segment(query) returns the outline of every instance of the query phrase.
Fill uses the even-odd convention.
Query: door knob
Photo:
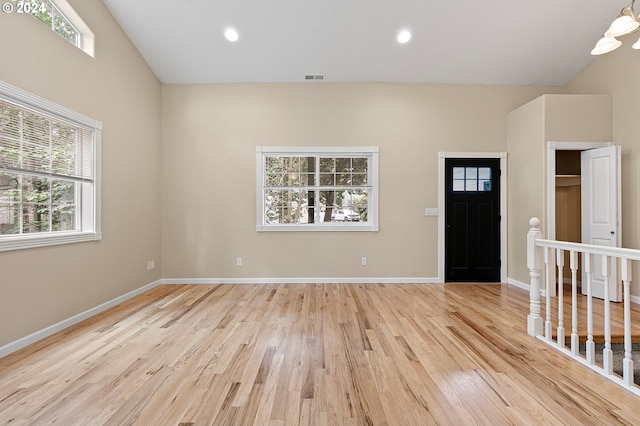
[[[610,234],[613,235],[616,233],[614,231],[610,231]]]

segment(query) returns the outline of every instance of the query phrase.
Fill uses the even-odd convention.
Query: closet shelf
[[[556,186],[576,186],[581,184],[581,175],[556,175]]]

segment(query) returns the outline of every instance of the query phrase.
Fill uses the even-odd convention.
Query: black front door
[[[500,170],[500,159],[492,159],[446,158],[445,163],[446,170],[445,189],[446,238],[445,243],[445,282],[500,282]]]

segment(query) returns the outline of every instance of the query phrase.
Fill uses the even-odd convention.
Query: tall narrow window
[[[307,231],[330,230],[378,231],[377,212],[377,176],[378,154],[377,147],[334,147],[326,148],[290,147],[257,147],[257,174],[258,178],[257,199],[257,227],[258,231],[281,230],[300,230]]]
[[[0,251],[31,247],[99,239],[98,159],[101,123],[78,114],[21,90],[0,82]]]

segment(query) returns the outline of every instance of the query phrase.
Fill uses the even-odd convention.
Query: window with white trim
[[[257,147],[256,152],[257,176],[257,231],[378,231],[378,147]]]
[[[12,4],[7,2],[3,8],[6,13],[14,12],[20,14],[28,14],[32,16],[56,33],[91,56],[94,56],[94,37],[93,33],[79,16],[68,3],[66,0],[12,0],[13,8],[7,9]]]
[[[19,249],[100,239],[99,190],[99,163],[101,123],[0,81],[0,251]]]

